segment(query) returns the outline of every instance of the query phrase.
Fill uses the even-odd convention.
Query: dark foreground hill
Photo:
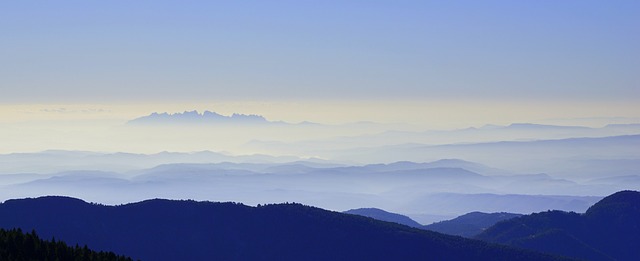
[[[422,228],[429,230],[451,235],[457,235],[465,237],[474,237],[490,227],[501,221],[521,216],[521,214],[507,213],[504,212],[498,213],[471,212],[453,219],[439,222],[424,226]]]
[[[416,228],[424,229],[450,235],[463,236],[463,237],[472,238],[484,231],[486,229],[501,221],[521,216],[521,214],[508,213],[504,212],[494,213],[472,212],[462,215],[453,219],[438,222],[428,225],[422,225],[408,217],[400,214],[388,212],[381,209],[373,208],[362,208],[358,209],[351,209],[342,213],[364,216],[383,221],[396,223]]]
[[[0,260],[7,261],[36,260],[67,260],[90,261],[131,261],[133,259],[117,255],[112,252],[98,252],[91,250],[86,247],[81,247],[77,245],[74,247],[68,246],[65,242],[52,240],[48,241],[42,239],[34,232],[24,233],[19,229],[14,229],[8,230],[0,229]]]
[[[499,223],[488,229],[477,237],[483,240],[541,251],[590,260],[640,260],[640,192],[634,191],[621,191],[606,197],[588,209],[584,215],[571,212],[551,211],[524,216]]]
[[[118,206],[105,206],[92,204],[76,199],[60,197],[45,197],[34,199],[10,200],[0,204],[0,227],[10,228],[17,227],[27,230],[35,229],[45,237],[55,236],[72,244],[86,244],[95,249],[108,250],[145,260],[565,260],[560,258],[534,252],[421,230],[359,216],[344,214],[296,204],[283,204],[252,207],[239,204],[186,201],[152,200]]]
[[[399,214],[388,212],[381,209],[375,208],[361,208],[357,209],[353,209],[345,211],[343,213],[363,216],[372,218],[383,221],[396,223],[412,227],[418,228],[422,227],[422,225],[410,218],[406,216]]]

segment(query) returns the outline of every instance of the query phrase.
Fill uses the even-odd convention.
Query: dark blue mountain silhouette
[[[590,260],[637,260],[640,256],[640,192],[634,191],[621,191],[606,197],[588,209],[584,215],[571,212],[551,211],[528,215],[501,222],[490,228],[476,237],[483,240],[557,254]]]
[[[559,257],[458,237],[450,236],[360,216],[338,213],[298,204],[282,204],[251,207],[242,204],[163,200],[157,199],[117,206],[106,206],[87,203],[77,199],[61,197],[44,197],[35,199],[8,200],[0,205],[0,227],[9,228],[17,227],[26,230],[36,229],[44,238],[53,236],[71,243],[87,244],[91,248],[112,251],[144,260],[566,260]]]
[[[345,211],[342,213],[364,216],[372,218],[383,221],[396,223],[412,227],[418,228],[422,227],[422,225],[408,217],[403,215],[389,212],[376,208],[361,208],[357,209],[353,209]]]
[[[388,212],[381,209],[373,208],[362,208],[358,209],[351,209],[342,213],[359,215],[368,217],[383,221],[396,223],[408,226],[437,232],[445,234],[461,236],[471,238],[479,234],[486,229],[501,221],[521,216],[521,214],[508,213],[504,212],[496,213],[471,212],[450,220],[441,221],[428,225],[422,225],[410,218],[400,214]]]
[[[8,230],[0,229],[0,260],[4,260],[9,261],[16,260],[84,260],[107,261],[133,261],[130,258],[118,255],[112,252],[98,252],[91,250],[85,246],[83,247],[76,245],[73,247],[68,245],[64,242],[54,239],[50,240],[43,240],[37,235],[35,231],[24,233],[19,229],[14,229]]]
[[[507,213],[504,212],[498,213],[471,212],[453,219],[439,222],[424,226],[422,228],[429,230],[452,235],[457,235],[465,237],[473,237],[479,234],[486,229],[501,221],[521,216],[521,214]]]

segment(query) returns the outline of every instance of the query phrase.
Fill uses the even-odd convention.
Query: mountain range
[[[411,227],[418,228],[422,227],[422,225],[408,217],[403,215],[389,212],[380,209],[374,208],[360,208],[358,209],[353,209],[345,211],[342,213],[364,216],[372,218],[378,220],[400,224]]]
[[[634,191],[620,191],[604,198],[593,205],[584,214],[554,210],[525,215],[506,213],[490,213],[472,212],[453,219],[439,222],[424,226],[416,226],[414,221],[405,216],[374,209],[356,209],[346,212],[370,217],[385,221],[398,223],[452,235],[456,235],[545,252],[585,260],[638,260],[640,256],[640,250],[635,246],[640,240],[640,192]]]
[[[9,165],[29,167],[29,162],[42,162],[41,169],[50,164],[67,170],[56,172],[15,173],[0,175],[0,199],[54,195],[65,195],[105,204],[120,204],[153,198],[186,199],[241,202],[252,205],[277,202],[294,201],[336,211],[341,211],[368,206],[406,215],[423,224],[449,219],[474,211],[490,213],[494,212],[531,213],[553,209],[582,212],[603,197],[589,195],[605,195],[621,190],[634,188],[634,176],[593,180],[583,182],[557,178],[547,174],[521,174],[462,160],[448,159],[429,162],[398,162],[387,164],[345,165],[319,160],[304,160],[281,158],[265,158],[266,162],[257,161],[261,157],[226,157],[212,152],[143,154],[107,154],[83,152],[64,152],[53,151],[44,153],[0,155],[0,161]],[[118,162],[124,170],[113,171],[104,166]],[[230,159],[238,162],[206,163],[219,159]],[[254,162],[240,162],[243,160],[257,160]]]
[[[143,260],[372,260],[569,260],[560,257],[441,234],[359,216],[339,213],[302,205],[289,203],[251,207],[236,203],[221,203],[156,199],[116,206],[109,206],[87,203],[81,200],[64,197],[44,197],[32,199],[8,200],[0,205],[0,213],[11,213],[0,215],[0,227],[36,230],[44,237],[55,237],[71,244],[85,244],[95,249],[112,251]]]
[[[425,229],[451,235],[457,235],[469,238],[471,238],[479,234],[488,228],[499,222],[521,216],[521,214],[508,213],[504,212],[492,213],[485,213],[475,211],[449,220],[437,222],[432,224],[421,227]]]
[[[640,255],[640,249],[637,244],[640,240],[640,191],[621,191],[606,197],[592,206],[583,214],[559,211],[549,211],[522,216],[501,222],[481,233],[475,238],[487,241],[583,259],[590,260],[611,260],[628,261],[637,260]]]
[[[596,138],[640,134],[640,124],[612,124],[601,127],[570,126],[548,125],[528,123],[515,123],[506,126],[490,125],[477,128],[473,127],[449,130],[432,130],[420,131],[398,130],[389,130],[377,133],[351,136],[342,136],[320,139],[311,139],[294,142],[270,141],[254,140],[247,144],[247,148],[261,149],[269,149],[281,152],[299,152],[310,151],[327,153],[336,150],[346,150],[360,148],[370,148],[401,145],[406,144],[437,145],[486,143],[506,141],[528,141],[551,140],[578,138]]]
[[[610,164],[606,161],[598,160],[631,160],[637,163],[638,148],[640,147],[640,135],[625,135],[619,136],[588,138],[575,138],[527,141],[508,141],[477,143],[436,145],[428,145],[412,143],[389,146],[352,148],[338,151],[326,151],[316,150],[308,152],[301,152],[297,155],[306,155],[310,153],[326,159],[343,158],[364,161],[384,162],[407,161],[421,162],[447,158],[462,159],[468,161],[477,162],[497,168],[510,170],[514,172],[555,174],[562,177],[583,178],[596,178],[625,175],[629,175],[629,168],[625,166],[621,169],[615,164]],[[602,164],[595,169],[591,168],[595,164]],[[312,147],[297,147],[303,149]]]
[[[472,238],[479,234],[486,229],[501,221],[521,216],[521,214],[507,213],[506,212],[494,213],[473,212],[462,215],[450,220],[439,221],[428,225],[423,225],[404,215],[388,212],[381,209],[373,208],[361,208],[345,211],[342,213],[364,216],[387,222],[391,222],[404,225],[411,227],[428,230],[450,235],[462,236],[468,238]]]
[[[71,245],[85,245],[99,251],[109,251],[143,260],[391,260],[566,260],[560,256],[589,260],[635,260],[640,253],[636,243],[640,241],[640,191],[621,191],[606,197],[592,206],[583,214],[555,210],[519,216],[506,213],[470,213],[450,221],[433,224],[443,224],[465,231],[470,223],[479,226],[494,224],[472,239],[446,235],[426,230],[429,226],[420,229],[362,216],[358,213],[376,215],[380,218],[399,220],[401,216],[370,209],[351,211],[354,215],[330,211],[294,203],[260,205],[252,207],[237,203],[220,203],[203,201],[154,199],[114,206],[89,203],[75,198],[50,196],[46,197],[8,200],[0,205],[0,228],[36,231],[44,238],[55,238]]]
[[[345,211],[342,213],[364,216],[387,222],[391,222],[408,226],[437,232],[450,235],[455,235],[470,238],[474,237],[490,227],[501,221],[521,216],[521,214],[508,213],[504,212],[492,213],[486,213],[475,211],[457,217],[453,219],[436,222],[428,225],[422,225],[407,216],[395,213],[388,212],[381,209],[373,208],[361,208]]]
[[[0,175],[0,198],[33,197],[49,195],[66,195],[105,204],[120,204],[154,198],[185,199],[243,202],[252,205],[294,200],[301,203],[337,211],[341,211],[367,206],[407,215],[424,224],[451,218],[474,211],[495,212],[531,213],[552,209],[583,212],[602,197],[585,195],[613,193],[616,187],[630,188],[627,179],[619,180],[595,181],[587,185],[542,174],[515,174],[474,163],[458,160],[440,160],[426,163],[403,162],[357,166],[338,165],[326,162],[296,161],[285,163],[171,163],[148,168],[120,171],[75,170],[49,173],[17,173],[9,175]],[[128,162],[141,165],[163,159],[155,156],[135,155]],[[89,162],[98,159],[106,163],[112,156],[90,155],[84,158]],[[175,157],[186,159],[191,156],[198,160],[199,154],[191,155],[176,154]],[[63,159],[55,164],[64,164]]]
[[[222,115],[215,112],[207,111],[200,113],[194,110],[195,111],[187,111],[180,113],[159,113],[155,112],[148,115],[131,120],[126,124],[137,125],[143,125],[182,124],[255,124],[278,123],[284,123],[282,122],[273,122],[266,120],[263,116],[257,115],[248,115],[235,113],[229,116]]]

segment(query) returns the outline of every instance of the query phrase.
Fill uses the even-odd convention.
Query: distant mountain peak
[[[269,121],[263,116],[254,114],[246,114],[234,113],[228,117],[212,111],[205,110],[202,114],[194,109],[193,111],[186,111],[179,113],[170,113],[164,112],[162,113],[154,112],[149,115],[137,118],[130,121],[126,124],[253,124],[276,123]]]

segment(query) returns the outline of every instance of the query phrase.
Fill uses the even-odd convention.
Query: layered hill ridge
[[[418,228],[422,227],[422,225],[410,218],[406,216],[400,214],[388,212],[381,209],[375,208],[360,208],[358,209],[353,209],[345,211],[342,213],[364,216],[372,218],[383,221],[396,223],[404,225],[411,227]]]
[[[435,233],[364,217],[333,212],[298,204],[282,204],[253,207],[235,203],[222,203],[166,200],[157,199],[117,206],[106,206],[87,203],[77,199],[62,197],[43,197],[34,199],[9,200],[0,205],[0,213],[11,213],[0,215],[0,227],[28,230],[35,229],[45,237],[55,236],[72,244],[76,243],[85,244],[95,249],[114,251],[144,260],[428,260],[564,260],[563,258]]]
[[[424,226],[422,227],[425,229],[451,235],[457,235],[465,237],[473,237],[479,234],[486,229],[501,221],[521,216],[521,214],[508,213],[504,212],[496,213],[471,212],[453,219],[439,222]]]
[[[640,240],[640,191],[621,191],[606,197],[588,209],[584,215],[571,212],[550,211],[528,215],[501,222],[481,233],[477,238],[483,240],[557,254],[591,260],[636,260],[640,255],[640,249],[637,244]]]
[[[428,225],[422,225],[407,216],[395,213],[388,212],[377,208],[360,208],[344,211],[343,213],[363,216],[373,218],[378,220],[400,224],[416,228],[433,231],[449,235],[454,235],[468,238],[472,238],[488,228],[501,221],[521,216],[521,214],[503,212],[493,213],[487,213],[475,211],[457,217],[453,219],[436,222]]]

